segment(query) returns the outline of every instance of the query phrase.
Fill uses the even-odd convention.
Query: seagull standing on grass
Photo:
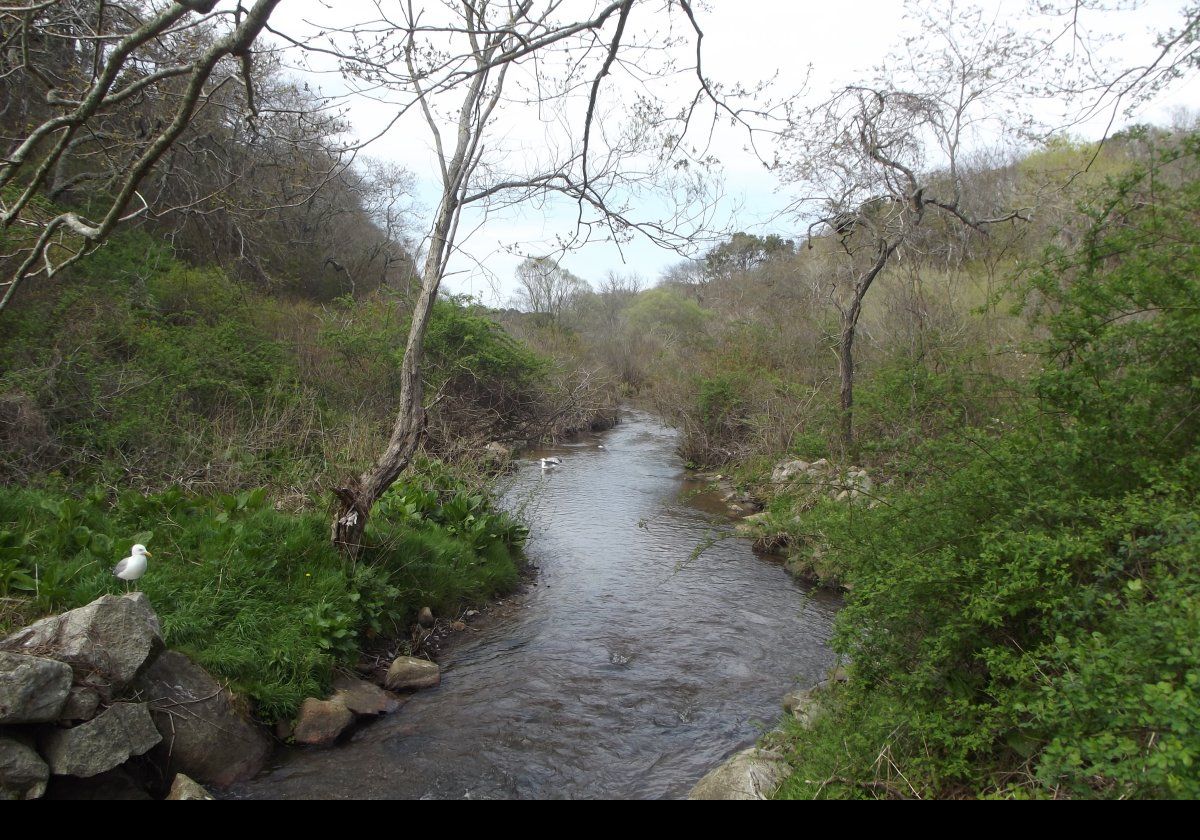
[[[115,576],[127,583],[126,589],[128,592],[128,583],[140,579],[147,570],[147,558],[152,556],[141,543],[132,546],[130,556],[120,561],[112,571]]]

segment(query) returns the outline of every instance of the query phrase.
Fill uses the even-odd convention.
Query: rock
[[[92,719],[97,712],[100,702],[99,694],[93,689],[81,686],[76,686],[71,688],[67,701],[59,715],[59,720],[69,722],[79,722]]]
[[[772,483],[778,484],[787,482],[809,471],[810,467],[810,463],[802,460],[793,460],[779,463],[774,469],[771,476]]]
[[[845,683],[849,681],[849,673],[847,669],[844,665],[838,665],[830,671],[826,679],[828,682]]]
[[[502,464],[511,460],[513,455],[512,448],[498,441],[494,441],[487,444],[484,448],[484,458],[489,461]]]
[[[387,673],[385,680],[385,687],[393,691],[414,690],[437,686],[440,682],[440,670],[438,665],[429,661],[405,656],[401,656],[394,660]]]
[[[50,774],[49,767],[32,747],[12,737],[0,735],[0,800],[26,800],[39,798],[44,795]]]
[[[171,801],[210,801],[214,799],[204,787],[184,774],[179,773],[174,777],[169,791],[165,799]]]
[[[222,787],[250,778],[260,770],[268,758],[271,747],[268,737],[238,711],[230,694],[201,667],[179,652],[166,650],[135,681],[134,686],[141,699],[149,702],[155,724],[162,735],[162,744],[151,757],[163,768],[165,777],[175,773],[184,773],[204,784]]]
[[[143,703],[117,703],[92,720],[74,728],[53,730],[43,737],[40,750],[48,763],[52,773],[87,778],[117,767],[133,756],[144,754],[160,742],[161,737],[150,715],[148,705]]]
[[[810,689],[792,691],[783,699],[783,709],[805,728],[811,727],[820,715],[820,707],[814,692]]]
[[[29,655],[0,651],[0,724],[14,724],[47,722],[57,720],[69,696],[73,677],[72,669],[67,665],[57,661]]]
[[[401,704],[397,697],[373,684],[357,678],[339,674],[333,680],[334,693],[329,700],[340,703],[356,715],[376,715],[390,713],[399,708]]]
[[[433,613],[429,607],[422,607],[419,612],[417,620],[419,625],[424,628],[429,628],[433,627],[435,620]]]
[[[106,702],[111,700],[129,683],[148,660],[162,648],[161,626],[143,593],[122,596],[105,595],[84,607],[39,621],[0,642],[0,649],[48,657],[71,665],[75,672],[77,682],[94,688]]]
[[[277,739],[285,742],[292,738],[294,731],[294,722],[286,720],[279,720],[274,727],[274,733]]]
[[[688,795],[688,800],[767,800],[789,774],[788,766],[778,754],[758,748],[750,748],[734,755],[724,763],[704,776],[694,787]]]
[[[318,746],[331,745],[354,721],[354,714],[339,702],[309,698],[302,703],[294,731],[295,743]]]

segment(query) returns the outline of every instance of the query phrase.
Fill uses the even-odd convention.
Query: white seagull
[[[545,470],[557,467],[562,465],[562,462],[561,458],[555,457],[545,458],[540,459],[540,463],[541,469]]]
[[[130,556],[122,560],[113,568],[112,573],[118,578],[127,582],[136,581],[143,576],[147,568],[147,558],[152,556],[141,543],[132,546]]]

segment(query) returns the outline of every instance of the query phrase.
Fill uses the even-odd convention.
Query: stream
[[[795,584],[779,564],[756,557],[745,539],[720,539],[694,558],[695,549],[731,527],[722,503],[700,491],[675,452],[675,432],[648,415],[629,411],[613,430],[531,455],[508,480],[505,505],[523,511],[532,531],[526,552],[538,570],[533,582],[479,629],[468,629],[444,652],[441,687],[415,694],[398,712],[360,729],[345,743],[330,749],[295,749],[279,752],[271,769],[231,793],[240,798],[681,798],[711,768],[773,726],[787,691],[815,684],[834,663],[827,642],[839,599]],[[543,472],[535,459],[552,455],[563,458],[562,467]]]

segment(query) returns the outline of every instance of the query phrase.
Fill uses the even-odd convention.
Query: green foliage
[[[453,299],[440,299],[435,304],[429,323],[425,344],[427,361],[426,382],[433,391],[449,385],[460,391],[469,387],[481,391],[522,393],[539,385],[549,363],[507,333],[491,318],[473,312],[464,301]],[[402,357],[402,351],[396,359],[398,365]]]
[[[1115,183],[1080,248],[1052,254],[1031,285],[1043,307],[1049,365],[1034,383],[1037,404],[1006,425],[964,433],[932,445],[925,456],[937,458],[939,479],[875,509],[823,507],[809,523],[840,554],[854,591],[839,618],[835,646],[855,664],[852,683],[834,703],[831,721],[792,736],[798,770],[784,791],[791,796],[922,795],[1184,797],[1200,796],[1200,599],[1200,421],[1200,352],[1200,147],[1189,141],[1174,158]],[[1166,189],[1165,175],[1176,175],[1180,185]]]
[[[185,651],[254,702],[258,716],[268,720],[289,716],[306,696],[321,696],[335,663],[354,663],[365,634],[396,633],[426,604],[445,614],[512,588],[517,578],[515,554],[524,537],[524,529],[481,497],[464,492],[444,470],[428,481],[449,493],[450,509],[443,512],[441,492],[424,497],[412,517],[392,516],[408,504],[393,496],[374,518],[363,562],[351,565],[330,547],[325,516],[276,512],[263,489],[208,497],[191,496],[175,489],[149,496],[127,493],[115,500],[99,489],[74,497],[60,491],[0,489],[0,586],[33,600],[42,613],[78,606],[124,587],[109,571],[136,541],[147,545],[153,555],[148,573],[139,583],[161,617],[167,644]]]
[[[669,288],[655,288],[639,294],[628,310],[628,318],[633,327],[660,337],[667,342],[694,345],[702,342],[705,326],[712,314],[694,301]]]

